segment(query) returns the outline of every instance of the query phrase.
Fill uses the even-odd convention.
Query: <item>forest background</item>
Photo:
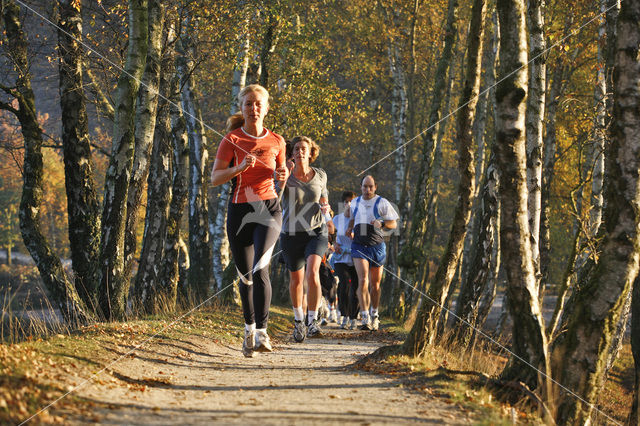
[[[229,284],[235,279],[223,228],[229,187],[209,188],[206,182],[228,116],[236,110],[235,95],[244,84],[261,83],[272,95],[267,127],[289,139],[301,134],[315,139],[322,149],[315,165],[327,170],[331,204],[337,213],[342,190],[358,191],[361,171],[375,175],[379,193],[394,202],[401,215],[401,231],[389,239],[389,257],[383,289],[385,312],[398,320],[417,319],[404,348],[417,356],[449,327],[458,342],[468,346],[478,336],[451,320],[442,306],[453,306],[457,316],[480,328],[499,293],[506,293],[504,313],[522,333],[512,343],[515,355],[502,377],[520,380],[549,397],[551,376],[591,402],[620,345],[631,309],[631,285],[637,273],[637,260],[626,271],[593,332],[603,344],[590,341],[598,367],[590,379],[576,384],[566,376],[583,374],[552,360],[574,350],[572,324],[579,322],[583,295],[573,289],[576,283],[599,282],[593,277],[606,239],[603,229],[606,145],[615,134],[610,125],[614,112],[615,29],[621,5],[615,1],[465,1],[236,1],[3,1],[2,51],[0,146],[0,242],[10,264],[12,251],[31,254],[62,317],[70,323],[130,318],[139,314],[175,309],[180,296],[194,305],[225,289],[225,299],[234,299]],[[519,142],[527,153],[526,163],[511,161],[496,147],[507,146],[500,107],[511,79],[518,70],[525,73],[526,119]],[[509,205],[524,194],[528,198],[526,236],[515,247],[499,225],[519,208]],[[559,403],[557,421],[592,416],[592,406],[573,401]],[[539,307],[545,294],[551,297],[554,313],[545,323]],[[524,176],[529,191],[508,193],[508,182]],[[281,266],[273,267],[274,282],[285,282]],[[71,258],[74,269],[65,271],[59,258]],[[510,27],[523,30],[511,46]],[[512,11],[509,28],[499,27]],[[521,368],[524,361],[541,369]],[[521,259],[514,268],[513,252]]]

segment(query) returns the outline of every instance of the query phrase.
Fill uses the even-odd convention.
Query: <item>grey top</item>
[[[282,200],[283,215],[282,232],[290,234],[313,230],[326,224],[319,203],[320,198],[325,197],[328,201],[327,178],[326,172],[323,169],[311,167],[314,172],[314,176],[307,182],[301,181],[291,174],[286,183]],[[322,231],[326,236],[327,232],[326,226],[324,226]]]

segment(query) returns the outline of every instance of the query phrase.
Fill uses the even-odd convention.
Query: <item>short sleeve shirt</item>
[[[313,167],[314,175],[308,182],[304,182],[296,178],[294,174],[292,173],[286,183],[282,199],[283,217],[282,233],[286,233],[291,234],[313,230],[321,226],[326,222],[320,208],[319,200],[323,197],[328,199],[327,180],[326,172],[322,169]],[[326,227],[324,231],[326,234]]]
[[[383,232],[371,225],[374,219],[387,220],[397,220],[399,216],[389,201],[377,195],[368,200],[361,197],[353,200],[350,205],[351,215],[354,219],[354,225],[353,229],[354,235],[354,242],[367,246],[372,246],[383,242]],[[378,199],[377,210],[377,216],[374,207]]]
[[[248,134],[240,127],[227,134],[221,142],[218,148],[216,159],[230,162],[231,167],[240,164],[248,152],[256,157],[256,163],[252,166],[232,179],[232,203],[243,203],[277,198],[274,182],[274,172],[278,164],[284,165],[285,161],[285,142],[283,138],[267,129],[261,137],[255,137]]]

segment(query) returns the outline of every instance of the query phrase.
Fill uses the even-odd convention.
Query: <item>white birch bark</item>
[[[545,47],[544,20],[543,14],[544,6],[544,0],[528,0],[529,41],[529,86],[527,102],[526,119],[527,182],[528,192],[528,209],[532,254],[537,277],[539,274],[539,244],[541,205],[543,131],[543,123],[545,104],[546,78],[546,68],[544,51]]]
[[[189,287],[197,300],[204,300],[208,293],[212,276],[212,265],[209,228],[208,223],[207,183],[208,179],[205,172],[208,157],[207,142],[202,121],[201,110],[198,103],[194,78],[191,72],[193,68],[194,49],[193,42],[187,33],[177,45],[179,56],[177,69],[181,79],[181,93],[182,105],[189,141],[189,254],[190,258],[189,279]]]
[[[138,91],[140,78],[146,62],[148,25],[148,0],[128,0],[129,18],[129,43],[126,63],[116,88],[116,101],[112,153],[105,180],[105,184],[102,219],[101,258],[100,307],[105,318],[110,319],[124,318],[126,306],[125,301],[129,291],[129,282],[125,279],[124,262],[124,245],[128,188],[134,158],[134,128],[135,104]]]
[[[149,174],[151,152],[153,144],[157,116],[162,55],[163,34],[165,17],[164,8],[157,0],[149,0],[148,13],[148,48],[145,69],[143,73],[136,106],[135,129],[135,151],[127,198],[125,239],[124,246],[125,279],[130,280],[132,264],[137,248],[137,232],[145,183]]]
[[[183,281],[180,277],[180,267],[179,262],[181,250],[185,243],[180,239],[181,221],[188,194],[188,163],[189,153],[188,138],[186,132],[186,126],[179,100],[179,93],[175,92],[171,94],[171,101],[170,113],[171,119],[172,163],[172,194],[166,228],[166,233],[162,265],[162,272],[159,279],[166,288],[177,288],[179,283]],[[189,263],[188,251],[185,245],[185,263]]]
[[[397,150],[394,157],[395,163],[395,171],[394,188],[395,202],[399,205],[402,195],[406,164],[406,135],[407,113],[408,103],[406,85],[406,78],[400,50],[396,40],[390,40],[388,48],[388,57],[393,86],[392,93],[392,121],[394,144]]]
[[[561,383],[579,395],[580,399],[564,394],[558,406],[556,421],[560,423],[582,424],[589,421],[606,373],[606,363],[615,330],[620,318],[626,298],[638,273],[640,237],[640,178],[638,174],[640,167],[640,60],[637,53],[640,48],[640,0],[622,1],[617,24],[613,109],[611,127],[611,138],[606,151],[605,230],[602,242],[599,247],[600,257],[598,262],[580,283],[579,290],[576,294],[575,303],[563,343],[556,347],[553,354],[555,375]]]
[[[502,374],[505,379],[521,380],[530,386],[537,387],[539,374],[538,370],[548,375],[549,371],[546,336],[545,336],[532,255],[527,209],[525,126],[525,104],[527,93],[527,44],[524,0],[502,0],[497,3],[500,23],[500,65],[497,79],[501,82],[496,91],[496,102],[497,114],[496,131],[497,137],[495,147],[500,180],[501,222],[501,245],[502,257],[507,274],[507,293],[509,310],[517,333],[514,333],[512,347],[514,354]],[[549,390],[545,385],[544,394],[548,394]],[[539,370],[532,369],[528,364],[532,365]]]
[[[485,19],[486,4],[485,0],[475,0],[473,4],[467,51],[468,53],[465,71],[465,82],[457,113],[456,128],[458,144],[458,169],[460,176],[458,187],[458,200],[447,246],[441,260],[433,282],[428,290],[429,300],[424,299],[413,327],[404,345],[406,351],[414,356],[423,353],[427,346],[432,344],[437,334],[437,322],[441,312],[441,307],[446,301],[453,276],[458,264],[471,211],[472,198],[474,193],[475,175],[473,160],[472,126],[480,83],[480,72],[481,62],[479,53],[482,49]]]

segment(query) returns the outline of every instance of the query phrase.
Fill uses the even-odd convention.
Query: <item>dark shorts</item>
[[[351,249],[351,254],[352,258],[360,258],[368,261],[373,266],[377,267],[381,267],[384,263],[386,259],[386,246],[384,242],[371,246],[367,246],[361,245],[355,242],[352,242]]]
[[[293,234],[283,233],[280,237],[282,252],[284,260],[288,270],[293,272],[301,269],[305,266],[307,257],[314,254],[322,257],[327,252],[328,244],[328,237],[326,234],[326,227],[320,227],[308,232],[300,232]]]

